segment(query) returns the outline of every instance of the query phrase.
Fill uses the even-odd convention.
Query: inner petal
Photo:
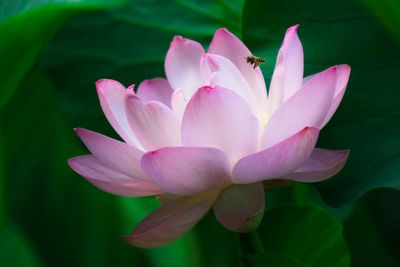
[[[256,117],[261,118],[263,112],[264,106],[260,105],[255,94],[250,85],[236,66],[228,59],[222,56],[213,54],[204,54],[201,61],[201,69],[204,81],[205,81],[211,86],[219,86],[228,89],[232,90],[248,102],[252,110]]]
[[[220,149],[226,153],[232,165],[244,156],[255,152],[258,144],[259,128],[259,122],[253,114],[247,102],[237,94],[230,90],[216,86],[214,87],[206,86],[199,89],[189,102],[184,113],[182,124],[182,142],[184,146],[191,146],[212,147]]]

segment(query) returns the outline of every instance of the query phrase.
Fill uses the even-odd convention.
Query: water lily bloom
[[[77,134],[92,154],[71,158],[68,163],[74,170],[98,188],[117,195],[135,197],[155,195],[159,198],[161,206],[145,218],[126,239],[131,244],[141,247],[154,247],[163,245],[174,240],[191,228],[212,208],[218,221],[232,231],[245,232],[254,230],[259,224],[264,211],[264,191],[263,182],[282,180],[308,183],[322,181],[335,175],[346,162],[349,152],[315,148],[320,129],[324,127],[336,110],[344,94],[350,74],[350,67],[346,65],[333,66],[319,73],[303,78],[303,49],[297,34],[298,24],[288,29],[278,55],[268,94],[260,67],[248,63],[246,57],[253,55],[242,42],[226,29],[217,29],[207,52],[197,42],[178,36],[173,39],[165,59],[165,70],[167,79],[159,78],[142,81],[135,94],[133,85],[127,88],[117,81],[105,79],[96,83],[101,106],[109,122],[123,140],[119,141],[85,129],[76,129]]]

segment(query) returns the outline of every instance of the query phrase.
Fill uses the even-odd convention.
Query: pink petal
[[[331,105],[335,89],[336,79],[336,67],[332,67],[314,76],[294,95],[283,104],[280,107],[273,115],[266,126],[262,142],[262,148],[267,148],[284,140],[306,127],[320,127],[325,118],[328,111]]]
[[[228,59],[218,55],[210,54],[205,54],[202,58],[201,65],[202,73],[205,73],[209,80],[208,84],[212,86],[217,86],[232,90],[233,91],[247,101],[250,106],[255,110],[254,114],[257,115],[262,107],[259,106],[256,96],[252,90],[249,84],[234,64]]]
[[[319,73],[315,73],[315,74],[310,75],[304,78],[302,83],[302,87],[303,86],[313,77],[317,74]]]
[[[145,80],[140,84],[138,88],[137,94],[144,104],[145,103],[151,101],[155,101],[160,102],[169,107],[171,107],[171,98],[173,91],[167,80],[162,78],[153,78],[155,79]]]
[[[246,57],[253,55],[246,46],[235,36],[226,29],[222,28],[217,30],[209,47],[208,52],[212,54],[216,54],[224,57],[230,60],[239,70],[253,89],[256,96],[260,103],[266,103],[267,96],[265,82],[260,68],[258,67],[254,69],[252,65],[246,62]]]
[[[339,151],[323,149],[315,148],[310,157],[301,167],[297,169],[292,173],[282,179],[285,179],[303,182],[318,182],[329,178],[335,175],[342,169],[346,162],[348,158],[349,154],[349,150],[339,150]]]
[[[299,25],[296,25],[289,28],[286,32],[285,38],[279,51],[273,75],[271,80],[269,97],[268,102],[268,114],[273,114],[278,107],[286,100],[290,98],[295,92],[301,88],[303,79],[303,69],[304,65],[303,56],[303,48],[297,34],[297,29]]]
[[[152,101],[145,104],[143,104],[137,96],[132,93],[126,99],[127,116],[131,127],[145,149],[151,150],[167,146],[178,146],[181,144],[180,131],[180,123],[177,116],[166,106],[161,103]]]
[[[199,89],[191,99],[185,111],[182,123],[182,141],[184,146],[192,146],[213,147],[223,150],[229,157],[232,164],[240,158],[244,156],[255,152],[258,140],[258,122],[252,113],[248,104],[239,96],[230,90],[219,87],[211,87],[207,86]]]
[[[177,89],[179,90],[175,90],[171,98],[171,103],[172,109],[177,116],[181,119],[182,119],[188,101],[185,100],[183,94],[182,89]]]
[[[248,183],[252,183],[264,180],[275,179],[285,176],[291,173],[308,160],[315,146],[320,129],[308,127],[285,140],[273,146],[255,154],[253,154],[241,159],[233,168],[234,183],[244,184]]]
[[[124,86],[118,82],[113,80],[103,79],[96,82],[96,86],[101,106],[105,115],[107,119],[115,130],[124,141],[137,147],[141,148],[141,146],[135,135],[129,125],[125,111],[125,98],[126,90]]]
[[[208,192],[216,190],[224,186],[230,182],[227,158],[223,152],[213,148],[187,147],[176,147],[172,148],[162,148],[155,151],[149,152],[142,157],[141,164],[142,168],[155,183],[169,193],[177,195],[192,195],[204,192]]]
[[[253,183],[255,184],[237,185],[233,185],[226,188],[221,192],[214,205],[214,209],[215,215],[218,221],[230,230],[238,232],[247,232],[255,230],[261,222],[264,210],[264,188],[262,183]]]
[[[146,196],[160,194],[164,192],[160,188],[149,181],[144,180],[141,178],[133,177],[104,165],[92,155],[86,155],[69,159],[68,162],[69,166],[76,172],[85,178],[95,186],[104,191],[114,194],[124,196]]]
[[[350,66],[348,65],[338,65],[337,68],[337,73],[336,88],[333,101],[327,114],[323,123],[321,124],[320,128],[323,128],[329,121],[330,120],[337,109],[344,95],[348,82],[351,70]]]
[[[146,248],[150,248],[162,246],[173,241],[192,228],[207,212],[211,207],[215,200],[215,194],[203,196],[185,197],[166,201],[162,206],[153,212],[142,221],[133,231],[130,236],[123,238],[129,243],[134,246]]]
[[[130,145],[89,130],[79,128],[75,131],[82,141],[97,160],[103,165],[110,168],[130,176],[136,177],[138,179],[148,180],[147,175],[142,170],[140,166],[140,159],[144,153],[140,150]]]
[[[203,47],[197,42],[179,36],[175,36],[167,53],[165,61],[165,70],[168,81],[174,90],[178,89],[182,89],[186,99],[189,99],[194,93],[203,83],[201,76],[200,63],[201,58],[204,53]]]

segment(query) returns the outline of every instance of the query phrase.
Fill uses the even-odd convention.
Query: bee
[[[260,64],[265,63],[265,59],[251,55],[252,56],[247,56],[246,58],[246,62],[251,64],[253,66],[253,70],[254,69],[260,65]]]

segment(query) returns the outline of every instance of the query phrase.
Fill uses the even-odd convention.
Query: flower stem
[[[264,252],[264,248],[261,241],[259,236],[256,230],[248,233],[244,233],[240,234],[240,243],[242,248],[245,255],[258,254],[263,254]]]

